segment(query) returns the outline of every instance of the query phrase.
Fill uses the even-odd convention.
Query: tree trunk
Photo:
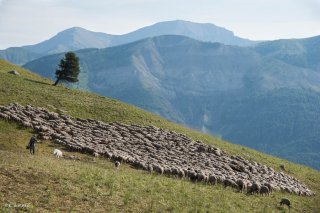
[[[56,86],[60,80],[60,78],[57,78],[56,82],[52,85]]]

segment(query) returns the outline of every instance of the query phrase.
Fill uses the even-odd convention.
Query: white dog
[[[53,154],[54,155],[58,158],[63,157],[62,151],[58,149],[54,149]]]

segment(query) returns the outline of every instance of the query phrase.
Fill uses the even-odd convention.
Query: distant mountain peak
[[[172,25],[176,24],[176,25],[193,26],[206,27],[219,28],[223,30],[228,31],[232,33],[233,33],[232,31],[228,30],[227,29],[216,25],[212,23],[204,23],[189,21],[177,19],[178,20],[171,20],[167,21],[159,22],[153,25],[157,25],[160,24],[158,25],[164,24],[162,25],[168,24],[172,24]],[[153,26],[152,24],[151,26]]]
[[[256,43],[256,42],[245,39],[235,36],[233,32],[222,27],[217,26],[213,24],[207,23],[198,23],[189,21],[179,20],[175,20],[171,21],[166,21],[157,23],[120,36],[113,40],[113,44],[117,45],[131,42],[145,38],[163,35],[177,35],[186,36],[198,40],[202,41],[217,42],[231,45],[244,46],[248,46]]]
[[[80,33],[91,33],[89,34],[99,33],[103,34],[108,35],[108,34],[101,32],[90,31],[90,30],[80,27],[76,26],[73,27],[69,28],[68,28],[58,33],[57,34],[57,35],[61,34],[65,34]]]

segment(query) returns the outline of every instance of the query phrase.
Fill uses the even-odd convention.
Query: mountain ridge
[[[90,31],[80,27],[74,27],[61,31],[54,36],[44,41],[37,44],[24,46],[20,47],[16,47],[16,51],[24,52],[24,56],[20,53],[10,52],[8,49],[4,50],[0,50],[0,57],[9,61],[14,58],[11,62],[21,65],[27,62],[45,55],[69,51],[73,51],[86,48],[102,48],[119,45],[132,42],[150,37],[166,34],[170,34],[188,36],[192,38],[206,41],[228,43],[226,44],[243,45],[250,45],[256,43],[256,42],[237,37],[230,31],[212,24],[204,24],[187,21],[178,20],[172,21],[160,22],[153,25],[147,26],[131,32],[121,35],[115,35],[99,32]],[[35,53],[40,55],[39,57]]]
[[[320,63],[317,56],[320,55],[320,50],[316,47],[320,46],[320,36],[311,37],[302,39],[284,39],[272,41],[264,42],[260,43],[255,46],[255,50],[262,55],[271,56],[287,63],[306,68],[310,68],[319,72],[320,70]]]
[[[176,20],[172,21],[166,21],[157,23],[134,31],[126,34],[124,34],[114,40],[117,45],[132,42],[136,40],[140,40],[149,37],[154,37],[162,35],[177,35],[186,36],[197,40],[204,41],[217,42],[226,44],[244,46],[248,46],[254,44],[255,42],[235,36],[233,32],[222,27],[220,27],[210,23],[197,23],[189,21],[180,20]]]
[[[49,39],[34,45],[23,46],[23,48],[32,52],[35,52],[43,54],[51,54],[82,49],[89,48],[102,48],[107,47],[110,41],[109,41],[112,36],[108,34],[100,32],[96,32],[90,31],[80,27],[73,27],[62,31],[56,34],[56,35]]]

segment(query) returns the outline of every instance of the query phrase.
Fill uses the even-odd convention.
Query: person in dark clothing
[[[37,141],[36,137],[37,138],[36,134],[35,136],[34,134],[31,138],[27,147],[29,149],[30,153],[30,154],[34,154],[35,152],[35,144]]]

